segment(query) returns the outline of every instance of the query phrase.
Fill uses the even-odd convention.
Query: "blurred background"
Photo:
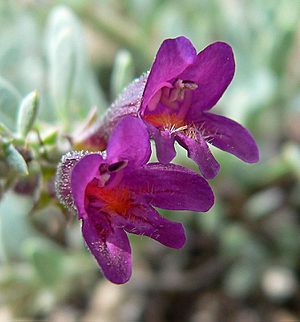
[[[135,321],[158,322],[170,321],[215,322],[221,321],[252,322],[266,321],[275,322],[295,321],[300,319],[300,93],[300,2],[296,0],[163,0],[83,1],[16,0],[0,2],[0,251],[0,321],[19,319],[59,322],[88,321]],[[77,131],[91,111],[100,117],[125,85],[148,69],[161,42],[166,38],[180,35],[189,37],[198,50],[217,40],[228,42],[234,49],[237,68],[234,80],[214,110],[238,121],[251,130],[260,147],[261,161],[254,165],[245,164],[232,156],[217,150],[212,151],[222,166],[219,176],[211,182],[217,201],[209,213],[163,212],[165,216],[184,223],[187,235],[187,245],[179,251],[169,249],[147,238],[131,236],[134,265],[132,278],[126,285],[118,286],[104,280],[94,260],[84,246],[78,221],[55,201],[53,177],[61,153],[69,149],[68,136]],[[25,141],[8,139],[15,129],[18,111],[23,98],[36,88],[40,97],[38,118]],[[177,162],[197,170],[178,147]]]

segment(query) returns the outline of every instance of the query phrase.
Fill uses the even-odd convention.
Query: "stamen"
[[[184,88],[184,89],[189,90],[194,90],[198,88],[198,85],[195,83],[191,81],[185,80],[186,81],[182,81]]]
[[[187,92],[185,96],[185,99],[180,107],[180,109],[178,113],[178,117],[181,119],[185,119],[185,117],[191,105],[193,96],[191,92]]]
[[[161,89],[157,91],[148,104],[148,111],[154,111],[157,107],[160,102],[165,106],[173,110],[181,110],[180,102],[184,102],[182,103],[186,110],[187,103],[189,105],[191,101],[191,94],[188,94],[187,91],[189,92],[194,90],[198,88],[197,84],[191,81],[187,80],[177,79],[173,84],[167,83]],[[188,99],[188,102],[185,101]]]
[[[126,167],[128,163],[128,161],[126,160],[121,160],[123,161],[119,161],[115,163],[109,165],[108,168],[109,172],[116,172]]]
[[[100,175],[101,175],[107,172],[108,170],[108,164],[104,163],[101,163],[99,167],[99,171]]]
[[[204,122],[197,126],[195,124],[191,124],[185,129],[184,130],[185,135],[192,139],[196,140],[197,141],[200,135],[207,143],[211,143],[216,135],[218,134],[217,130],[216,130],[213,132],[207,131],[207,130],[204,126]]]
[[[182,101],[184,100],[185,96],[185,91],[188,90],[194,90],[198,88],[198,85],[195,83],[190,81],[186,81],[179,79],[175,82],[174,87],[170,95],[169,100],[172,102],[177,100]]]
[[[183,125],[185,126],[182,126],[174,130],[176,131],[173,132],[177,132],[186,130],[188,127],[188,125]]]
[[[104,163],[100,164],[99,168],[99,172],[100,176],[97,176],[98,180],[98,187],[104,187],[109,180],[112,182],[108,183],[111,185],[112,183],[115,184],[115,183],[120,181],[122,177],[122,173],[118,173],[118,171],[119,171],[127,166],[128,162],[127,160],[123,160],[110,164]]]
[[[162,104],[174,110],[178,110],[179,106],[179,104],[177,100],[177,90],[168,88],[163,88],[162,93],[162,95],[160,100]],[[176,98],[174,95],[175,92]]]
[[[187,93],[187,91],[189,92],[194,90],[198,88],[198,86],[196,83],[179,79],[174,83],[172,88],[168,88],[164,87],[161,94],[160,98],[160,102],[164,105],[172,109],[177,110],[181,110],[182,106],[179,105],[182,101],[184,106],[185,106],[191,102],[190,98],[191,94]],[[189,102],[185,102],[188,98]]]
[[[153,114],[147,115],[145,116],[145,120],[155,126],[162,130],[167,130],[171,133],[174,133],[179,131],[184,130],[187,128],[187,124],[186,126],[185,123],[184,119],[179,118],[177,114],[173,113],[169,114],[164,113],[162,114]]]

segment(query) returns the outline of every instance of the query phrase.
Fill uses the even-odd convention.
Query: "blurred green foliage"
[[[109,318],[137,321],[164,321],[168,320],[199,321],[206,310],[210,321],[245,321],[245,315],[252,321],[282,321],[299,317],[300,241],[299,213],[300,209],[300,147],[300,66],[300,2],[296,0],[202,0],[170,1],[149,0],[99,1],[93,0],[49,1],[19,0],[0,3],[0,208],[0,303],[3,308],[9,307],[15,316],[33,318],[46,318],[62,307],[70,307],[79,320],[84,316],[93,317],[93,291],[96,284],[109,297],[109,289],[104,287],[97,266],[83,246],[78,225],[54,199],[53,177],[60,155],[70,149],[69,136],[75,133],[85,120],[94,105],[99,118],[125,84],[150,67],[156,51],[164,38],[186,35],[200,51],[208,43],[218,40],[229,42],[234,49],[237,68],[234,81],[215,109],[221,113],[237,120],[250,129],[260,145],[261,161],[256,165],[248,165],[223,152],[213,150],[221,165],[221,173],[212,183],[216,196],[216,204],[208,214],[165,214],[185,223],[188,239],[187,245],[180,253],[165,249],[148,240],[133,237],[136,274],[128,285],[114,290],[122,299],[123,293],[140,298],[131,300],[141,309],[135,311],[117,301]],[[40,94],[39,115],[27,124],[21,138],[16,124],[25,97],[35,89]],[[176,162],[195,168],[179,147]],[[108,311],[103,307],[97,314],[109,319]]]

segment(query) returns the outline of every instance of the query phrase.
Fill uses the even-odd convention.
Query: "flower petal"
[[[178,249],[184,246],[186,240],[185,233],[182,223],[173,222],[163,217],[153,208],[147,205],[139,205],[131,210],[130,214],[126,220],[124,228],[127,232],[139,235],[145,235],[156,240],[166,246]]]
[[[112,134],[107,147],[107,162],[114,163],[123,160],[128,160],[128,167],[134,167],[139,166],[145,164],[149,160],[151,153],[150,140],[149,136],[148,131],[143,121],[136,117],[131,116],[127,116],[120,120],[120,121],[115,128]]]
[[[189,65],[193,63],[196,57],[196,51],[191,42],[186,38],[181,36],[174,39],[168,39],[163,42],[159,49],[154,62],[151,69],[145,89],[143,96],[143,100],[141,108],[141,113],[143,113],[149,102],[157,92],[163,85],[165,83],[176,77],[186,69]]]
[[[259,159],[259,151],[256,143],[253,137],[250,132],[238,123],[228,118],[216,114],[208,113],[203,113],[202,117],[198,121],[205,132],[205,135],[209,136],[209,142],[219,148],[236,156],[242,160],[249,163],[256,163]]]
[[[84,205],[85,195],[85,190],[87,185],[98,173],[100,164],[104,161],[100,154],[93,153],[83,157],[76,165],[73,170],[71,176],[71,187],[75,205],[77,209],[79,218],[86,218],[86,213]]]
[[[174,146],[174,137],[173,137],[167,133],[166,133],[156,130],[153,136],[155,141],[157,158],[158,158],[159,162],[164,163],[162,164],[167,164],[173,160],[176,155],[176,152]]]
[[[232,49],[228,44],[221,42],[216,42],[207,47],[198,54],[194,64],[189,66],[179,77],[181,79],[188,80],[194,82],[198,85],[197,89],[193,91],[193,98],[190,110],[189,111],[188,116],[192,121],[194,113],[198,113],[204,110],[210,109],[215,105],[229,85],[233,77],[235,69],[235,64]]]
[[[194,171],[177,165],[171,164],[164,165],[157,163],[150,163],[141,168],[136,169],[124,177],[124,181],[131,190],[144,197],[147,202],[154,206],[166,209],[175,210],[208,211],[211,208],[214,202],[214,195],[207,181]]]
[[[206,179],[211,179],[215,177],[218,173],[220,166],[212,154],[207,144],[201,135],[198,134],[197,141],[188,137],[182,133],[177,133],[177,139],[178,143],[185,148],[188,152],[188,157],[195,161],[199,167],[201,172]]]
[[[82,233],[86,243],[92,254],[93,254],[101,268],[105,277],[115,284],[122,284],[128,281],[131,275],[132,270],[131,251],[130,245],[126,234],[123,229],[117,228],[108,232],[105,238],[97,226],[97,228],[88,220],[83,220],[82,227]]]

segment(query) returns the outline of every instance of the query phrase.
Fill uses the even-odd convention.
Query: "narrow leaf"
[[[25,138],[28,133],[31,129],[36,119],[38,111],[39,103],[39,97],[37,91],[33,91],[24,98],[21,103],[18,115],[17,124],[17,133],[18,133],[20,137]]]
[[[0,77],[0,118],[2,123],[7,127],[11,129],[14,129],[15,125],[15,118],[21,97],[17,90],[6,80],[5,79]]]
[[[70,119],[75,120],[80,120],[86,116],[86,110],[95,104],[102,112],[107,105],[101,89],[88,64],[85,49],[85,45],[80,24],[77,18],[69,8],[62,6],[58,6],[53,9],[50,15],[47,27],[46,44],[47,56],[49,67],[49,84],[51,99],[55,107],[57,118],[63,121],[65,128],[70,127]]]
[[[114,98],[118,96],[124,88],[126,86],[133,80],[134,76],[134,71],[133,60],[131,54],[126,50],[120,50],[117,54],[116,56],[112,74],[111,82],[111,86],[112,96]]]
[[[4,152],[5,158],[8,164],[10,169],[20,175],[28,175],[28,168],[26,163],[23,157],[22,156],[15,147],[11,144],[8,144],[4,146]]]

